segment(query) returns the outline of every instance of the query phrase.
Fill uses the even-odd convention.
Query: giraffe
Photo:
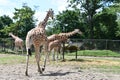
[[[34,28],[29,31],[28,32],[26,38],[26,48],[27,52],[26,63],[26,68],[25,75],[28,76],[28,67],[29,57],[31,54],[31,50],[30,49],[32,44],[34,46],[35,50],[35,56],[38,68],[38,72],[41,74],[45,69],[46,64],[46,60],[48,52],[48,47],[47,49],[48,45],[47,47],[48,41],[46,34],[45,28],[49,17],[51,17],[53,20],[53,10],[52,9],[48,9],[50,10],[48,11],[44,20],[38,24],[38,26]],[[45,57],[44,62],[43,68],[40,68],[40,62],[39,64],[40,59],[40,55],[39,52],[40,46],[44,46],[43,45],[45,46],[45,50],[47,53]]]
[[[66,42],[70,36],[71,36],[77,33],[79,34],[83,34],[82,33],[79,29],[75,29],[75,30],[71,32],[65,33],[54,34],[50,36],[48,36],[48,48],[51,53],[52,49],[57,49],[57,51],[59,51],[61,47],[61,43],[64,42]],[[55,56],[54,54],[53,56]],[[54,59],[54,58],[53,57],[53,59]]]
[[[48,49],[50,53],[53,49],[54,50],[53,55],[53,60],[55,60],[55,52],[57,52],[57,61],[58,59],[58,52],[60,55],[61,45],[61,40],[56,40],[49,42]]]
[[[9,33],[9,37],[10,35],[15,41],[14,40],[15,46],[15,50],[16,52],[18,47],[19,48],[20,47],[22,51],[22,55],[23,53],[23,40],[17,36],[13,35],[13,33]]]
[[[48,39],[48,43],[55,40],[62,40],[62,41],[66,40],[71,36],[77,33],[79,34],[83,34],[82,33],[79,29],[74,29],[73,31],[66,33],[64,33],[54,34],[47,37]]]

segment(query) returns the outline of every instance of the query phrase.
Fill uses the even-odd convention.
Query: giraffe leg
[[[20,47],[22,51],[22,56],[23,54],[23,46]]]
[[[48,54],[48,62],[50,62],[50,54]]]
[[[52,49],[49,47],[50,48],[46,51],[48,51],[48,56],[47,54],[48,58],[47,56],[49,63],[50,61],[50,54],[52,53]]]
[[[53,59],[54,62],[55,60],[55,48],[52,53]]]
[[[43,70],[41,70],[39,62],[40,60],[39,47],[35,47],[35,53],[36,51],[35,56],[38,68],[38,73],[39,71],[41,75],[42,71]]]
[[[18,54],[19,53],[18,49],[19,49],[18,45],[16,48],[16,53]]]
[[[60,60],[60,46],[57,51],[57,59]]]
[[[44,64],[42,70],[43,72],[45,69],[46,65],[46,61],[49,56],[48,49],[48,43],[46,43],[45,46],[45,52],[46,52],[44,60]]]
[[[25,75],[28,76],[28,69],[29,57],[29,53],[28,52],[30,51],[27,50],[26,62],[26,68]]]
[[[23,54],[23,46],[22,48],[22,56]]]
[[[59,54],[57,50],[56,55],[56,61],[58,61],[58,58]]]
[[[17,52],[16,49],[17,51],[17,46],[15,46],[14,49],[15,55]]]

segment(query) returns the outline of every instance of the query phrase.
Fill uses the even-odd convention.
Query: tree
[[[0,29],[5,28],[3,27],[8,26],[12,23],[13,23],[13,20],[9,17],[10,16],[4,15],[0,17]]]
[[[105,11],[104,11],[100,14],[96,16],[96,24],[95,22],[96,26],[94,29],[95,37],[93,38],[102,39],[116,39],[116,33],[115,35],[117,28],[117,21],[116,23],[117,18],[116,14],[110,13],[109,14],[109,10],[107,11],[106,12],[106,8]]]
[[[6,27],[1,31],[5,33],[5,35],[8,35],[9,32],[12,32],[16,35],[20,37],[26,37],[27,32],[33,28],[35,27],[35,20],[33,16],[35,12],[36,11],[34,11],[29,7],[25,5],[24,6],[23,5],[21,9],[19,9],[15,8],[15,10],[13,18],[15,22],[11,24],[7,27]]]
[[[119,16],[118,15],[120,11],[120,7],[119,9],[120,5],[120,4],[116,4],[114,5],[113,5],[109,7],[103,9],[102,12],[98,13],[95,18],[95,22],[96,26],[95,29],[95,33],[98,38],[102,38],[102,39],[104,38],[107,39],[105,38],[110,39],[120,39],[118,37],[120,29],[119,24]]]
[[[13,21],[9,16],[5,15],[4,15],[0,17],[0,36],[3,37],[4,37],[4,32],[1,30],[4,29],[6,27],[10,26],[13,22]]]
[[[55,16],[57,17],[55,18],[54,22],[50,22],[52,23],[53,23],[53,24],[50,30],[54,33],[55,31],[55,33],[65,32],[69,32],[74,30],[75,29],[81,29],[79,30],[83,31],[83,27],[81,23],[79,22],[81,22],[80,15],[79,11],[71,10],[66,10],[62,12]],[[78,39],[78,36],[81,37],[78,35],[73,37],[77,37]],[[56,31],[57,29],[57,32]]]
[[[120,3],[117,4],[112,7],[111,6],[113,14],[116,14],[117,16],[117,20],[116,21],[118,24],[115,34],[116,34],[117,39],[120,39]]]
[[[117,28],[116,35],[118,38],[119,40],[120,38],[120,20],[116,21],[118,22],[118,27]]]
[[[47,26],[46,32],[48,36],[53,34],[57,34],[61,32],[61,30],[57,20],[56,19],[55,17],[52,21],[50,20],[48,21]]]
[[[79,9],[83,15],[84,19],[84,23],[85,23],[89,24],[87,25],[88,31],[87,29],[88,33],[89,34],[91,35],[87,37],[90,38],[94,38],[94,20],[95,22],[94,18],[97,12],[97,10],[99,10],[106,7],[111,5],[111,2],[120,2],[119,0],[68,0],[69,4],[70,2],[69,6],[75,9]],[[79,4],[80,7],[78,7]]]
[[[12,18],[16,21],[14,25],[15,26],[14,31],[15,33],[22,36],[23,37],[25,37],[28,31],[33,28],[35,27],[35,21],[33,16],[35,12],[36,11],[33,11],[30,7],[26,6],[22,6],[22,8],[20,9],[15,8],[14,17]]]

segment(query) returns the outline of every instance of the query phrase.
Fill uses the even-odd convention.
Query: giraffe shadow
[[[60,70],[56,72],[50,71],[49,72],[49,73],[41,75],[44,76],[63,76],[68,75],[76,72],[72,72],[66,71],[68,72],[62,72],[64,71]]]
[[[83,62],[92,62],[92,60],[82,59],[71,59],[67,61],[72,61]]]

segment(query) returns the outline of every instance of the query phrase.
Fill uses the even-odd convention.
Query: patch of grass
[[[58,64],[62,66],[68,66],[66,65],[71,66],[77,66],[78,71],[79,70],[84,69],[91,69],[97,71],[104,72],[119,73],[120,73],[120,59],[119,58],[105,57],[81,57],[83,56],[80,57],[76,60],[74,56],[65,56],[66,61],[62,63],[62,62],[56,64]]]
[[[95,69],[94,70],[96,71],[109,73],[117,73],[118,74],[119,73],[120,75],[120,66],[118,65],[101,65],[97,66],[94,66]]]
[[[102,57],[120,57],[120,53],[115,52],[108,50],[80,50],[82,51],[78,51],[77,54],[79,56],[89,56]],[[74,53],[67,53],[67,55],[71,56],[75,56],[76,52],[72,52]]]
[[[15,64],[26,63],[26,56],[21,55],[9,54],[0,54],[0,64]],[[35,58],[34,55],[30,57],[29,61],[30,63],[34,63],[35,62]]]
[[[48,65],[59,66],[71,66],[75,67],[79,70],[84,69],[94,69],[94,68],[99,71],[104,72],[109,72],[120,73],[120,59],[118,58],[110,58],[104,57],[106,58],[102,57],[78,57],[80,58],[76,61],[74,58],[74,56],[65,56],[65,60],[66,58],[65,62],[58,61],[57,63],[57,61],[53,61],[47,62]],[[15,64],[19,64],[21,63],[26,64],[26,56],[23,56],[11,54],[0,54],[0,65],[9,64],[7,65]],[[35,64],[36,66],[36,62],[35,57],[33,54],[31,58],[30,56],[29,62]]]
[[[25,62],[25,57],[17,55],[7,54],[0,54],[0,64],[10,64],[23,63]]]

